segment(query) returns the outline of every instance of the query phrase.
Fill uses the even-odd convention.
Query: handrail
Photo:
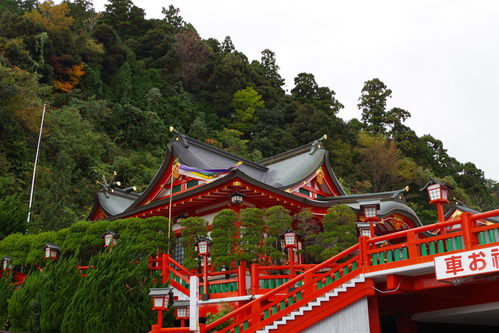
[[[230,318],[235,317],[238,315],[242,314],[247,310],[251,310],[251,307],[256,303],[269,298],[290,287],[294,287],[300,281],[308,279],[313,278],[313,273],[349,255],[359,249],[359,245],[357,244],[338,254],[300,275],[299,275],[278,287],[268,292],[261,297],[253,300],[240,307],[228,315],[221,318],[205,326],[205,330],[208,330],[214,328],[223,323]]]
[[[498,209],[490,211],[472,215],[471,218],[473,221],[490,218],[491,217],[499,216],[499,209]]]

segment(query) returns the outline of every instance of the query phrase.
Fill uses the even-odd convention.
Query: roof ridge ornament
[[[323,148],[322,144],[321,146],[322,141],[327,140],[328,137],[327,134],[324,134],[322,137],[316,140],[311,143],[311,148],[309,154],[309,155],[313,155],[317,150]]]
[[[170,132],[172,133],[172,132],[176,134],[175,141],[181,140],[185,148],[189,148],[189,145],[185,137],[186,136],[182,134],[178,131],[172,126],[170,126],[169,129]]]

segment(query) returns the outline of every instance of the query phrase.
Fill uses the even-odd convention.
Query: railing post
[[[362,236],[360,237],[359,238],[359,257],[360,259],[359,266],[363,267],[367,267],[368,265],[369,260],[368,259],[368,247],[367,243],[368,237]]]
[[[475,244],[475,238],[473,232],[473,222],[471,218],[472,214],[468,212],[463,212],[461,215],[461,224],[463,232],[464,243],[465,247],[466,250],[472,249]]]
[[[165,253],[161,254],[161,266],[162,278],[162,282],[163,284],[166,283],[169,278],[169,266],[168,257]]]
[[[261,318],[260,314],[261,310],[261,307],[260,302],[257,298],[251,306],[251,322],[254,324],[260,322]]]
[[[256,295],[258,291],[259,287],[259,277],[258,264],[254,263],[250,265],[251,283],[251,293],[252,295]]]
[[[410,259],[419,257],[420,255],[419,250],[417,244],[417,240],[416,233],[412,230],[410,230],[407,234],[407,241],[408,251],[409,257]]]
[[[240,265],[238,267],[238,296],[243,296],[247,294],[246,289],[246,272],[247,268],[246,261],[242,261]]]

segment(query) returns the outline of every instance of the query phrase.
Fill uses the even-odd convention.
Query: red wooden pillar
[[[439,222],[444,222],[445,220],[443,206],[443,202],[437,202],[436,205],[438,217]]]
[[[295,276],[294,265],[294,248],[290,247],[288,249],[288,254],[290,270],[290,278],[292,278]]]
[[[419,251],[417,242],[417,238],[415,232],[412,230],[407,233],[407,242],[409,258],[415,258],[419,257]]]
[[[379,316],[379,309],[378,300],[376,296],[368,296],[368,305],[369,321],[370,333],[381,333],[380,323]]]
[[[360,236],[359,239],[360,263],[359,263],[361,267],[367,267],[369,263],[368,254],[368,245],[367,243],[368,237],[362,236]]]
[[[208,273],[208,256],[206,255],[202,256],[204,257],[203,276],[204,284],[204,294],[207,295],[209,294],[208,289],[209,291]]]
[[[168,255],[163,253],[164,254],[160,254],[161,258],[160,257],[161,263],[162,281],[163,284],[166,283],[169,278],[169,268]]]
[[[463,235],[465,248],[466,250],[472,249],[475,244],[475,238],[473,232],[473,227],[474,223],[471,219],[472,214],[468,212],[463,212],[461,215],[461,226],[463,231]]]
[[[259,287],[259,276],[258,265],[254,263],[250,265],[251,284],[251,293],[252,295],[256,295],[258,291]]]
[[[240,265],[238,267],[238,296],[243,296],[247,294],[246,291],[247,287],[246,286],[246,274],[247,268],[246,261],[242,261]]]

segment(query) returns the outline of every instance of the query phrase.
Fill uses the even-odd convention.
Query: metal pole
[[[38,140],[35,158],[33,173],[32,180],[30,195],[27,220],[28,225],[29,225],[31,218],[31,210],[33,201],[35,182],[37,166],[38,159],[41,141],[42,136],[44,119],[46,108],[46,104],[44,104],[43,107],[42,115]]]

